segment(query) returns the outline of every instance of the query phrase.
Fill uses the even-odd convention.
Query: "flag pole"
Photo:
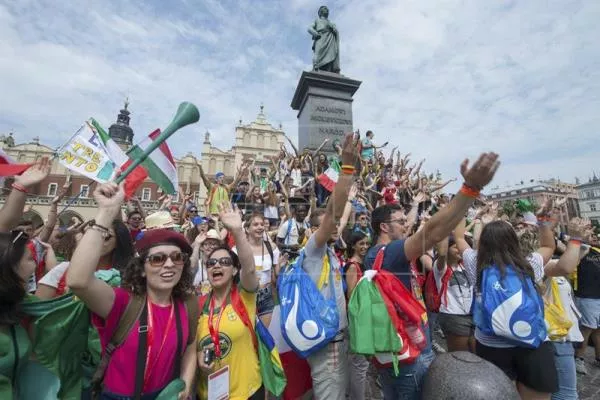
[[[171,122],[151,144],[146,148],[141,156],[132,162],[132,164],[122,173],[116,178],[116,183],[119,184],[136,168],[157,148],[168,138],[179,129],[185,126],[199,121],[200,115],[196,106],[188,102],[182,102],[179,106],[176,114]]]
[[[75,197],[71,198],[65,207],[58,213],[57,217],[64,213],[68,208],[69,208],[80,198],[84,191],[82,189]],[[93,180],[91,180],[88,184],[88,194],[89,192],[89,188],[97,182]]]

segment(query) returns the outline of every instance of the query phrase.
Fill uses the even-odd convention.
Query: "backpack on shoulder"
[[[124,343],[136,322],[139,320],[143,313],[146,303],[146,296],[138,296],[132,295],[123,313],[109,342],[103,352],[101,360],[92,378],[91,385],[93,396],[93,400],[99,398],[102,390],[102,385],[105,374],[111,358],[114,351]],[[188,340],[186,345],[192,344],[196,339],[197,322],[192,322],[198,320],[199,310],[196,296],[191,295],[186,298],[184,304],[186,309],[188,321]],[[175,371],[179,371],[181,357],[185,347],[177,354]],[[178,378],[178,372],[174,378]],[[146,339],[144,334],[143,342]],[[177,311],[175,314],[180,315]],[[141,374],[143,378],[143,370]]]
[[[484,269],[481,274],[480,293],[475,301],[474,314],[474,322],[478,329],[485,335],[502,337],[517,346],[531,348],[537,348],[547,337],[546,325],[544,319],[544,302],[536,290],[534,283],[530,277],[519,272],[511,265],[505,266],[503,275],[498,266],[494,265]]]
[[[306,254],[301,250],[299,257],[284,270],[280,273],[277,284],[281,311],[281,328],[283,337],[290,347],[301,357],[306,358],[323,348],[337,335],[339,328],[339,316],[335,297],[334,286],[333,268],[329,267],[329,282],[330,296],[326,299],[305,271],[302,266]],[[327,257],[332,257],[327,249]]]

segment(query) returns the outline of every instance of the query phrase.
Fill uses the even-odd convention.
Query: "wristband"
[[[465,183],[464,182],[459,192],[465,195],[474,199],[478,198],[480,194],[480,191],[472,188]]]
[[[12,188],[20,192],[27,194],[28,192],[26,188],[22,185],[17,183],[13,183],[12,186]]]
[[[346,175],[353,175],[355,171],[355,168],[350,166],[342,166],[341,169],[342,173]]]
[[[583,241],[582,238],[574,237],[569,240],[569,243],[572,243],[576,245],[581,245]]]

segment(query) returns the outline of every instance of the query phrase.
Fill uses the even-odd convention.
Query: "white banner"
[[[67,168],[82,175],[101,183],[109,181],[113,178],[116,171],[115,165],[106,153],[95,142],[95,133],[91,130],[87,124],[84,124],[70,140],[62,148],[58,150],[58,161]]]

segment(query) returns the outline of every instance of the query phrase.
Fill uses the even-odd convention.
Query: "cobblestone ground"
[[[578,375],[578,392],[581,400],[596,400],[600,399],[600,368],[592,365],[594,361],[594,354],[593,347],[588,347],[586,353],[586,363],[588,374],[586,375]]]

